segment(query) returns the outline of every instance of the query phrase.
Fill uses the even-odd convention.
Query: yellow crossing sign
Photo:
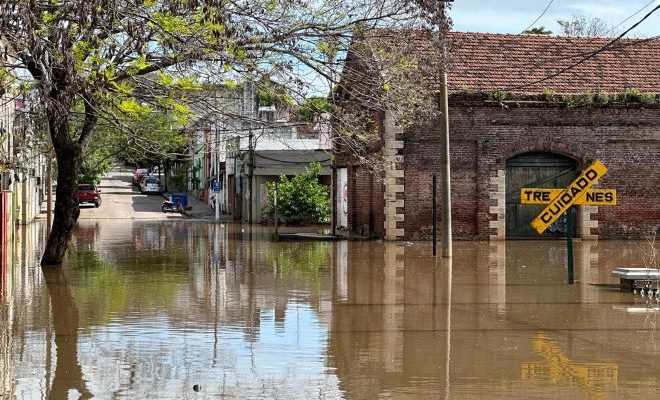
[[[607,172],[607,168],[600,161],[596,160],[589,166],[567,187],[560,192],[541,212],[530,224],[536,230],[538,234],[542,233],[572,205],[582,198],[591,187]]]
[[[548,204],[561,193],[562,189],[552,188],[521,188],[520,194],[521,204],[532,205]],[[586,191],[584,196],[576,200],[574,204],[580,205],[599,206],[612,206],[616,205],[616,189],[590,189]]]

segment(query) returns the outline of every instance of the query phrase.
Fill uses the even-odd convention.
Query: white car
[[[141,180],[140,185],[140,192],[144,194],[155,193],[161,193],[162,191],[160,181],[157,177],[147,176]]]

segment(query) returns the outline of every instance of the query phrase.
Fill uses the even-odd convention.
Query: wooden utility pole
[[[440,119],[441,123],[440,136],[442,159],[441,169],[440,173],[442,178],[441,192],[442,210],[442,257],[447,258],[452,258],[451,199],[450,168],[451,161],[450,152],[449,124],[448,103],[447,76],[447,64],[446,35],[449,30],[449,20],[446,13],[448,5],[452,0],[440,2],[438,34],[437,41],[440,60],[440,75],[441,80],[439,102]]]
[[[444,56],[444,44],[442,45],[443,55],[441,77],[440,100],[439,98],[441,117],[441,146],[442,160],[441,171],[442,181],[441,190],[442,212],[442,257],[447,258],[452,258],[451,192],[450,175],[450,157],[449,134],[448,100],[447,89],[447,77]]]

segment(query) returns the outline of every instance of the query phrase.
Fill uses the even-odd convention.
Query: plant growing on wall
[[[312,163],[306,169],[306,171],[291,178],[281,175],[278,183],[277,194],[278,215],[287,219],[298,219],[303,222],[310,223],[320,223],[329,222],[331,207],[329,195],[329,187],[320,183],[317,178],[321,173],[322,168],[320,163]],[[267,182],[268,191],[267,196],[270,204],[264,211],[268,214],[272,214],[274,210],[275,188],[275,182]]]

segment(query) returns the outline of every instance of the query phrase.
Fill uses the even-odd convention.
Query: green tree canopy
[[[552,34],[552,31],[548,30],[543,26],[539,26],[541,27],[536,27],[528,29],[524,31],[523,30],[523,34],[537,35],[548,35]]]

